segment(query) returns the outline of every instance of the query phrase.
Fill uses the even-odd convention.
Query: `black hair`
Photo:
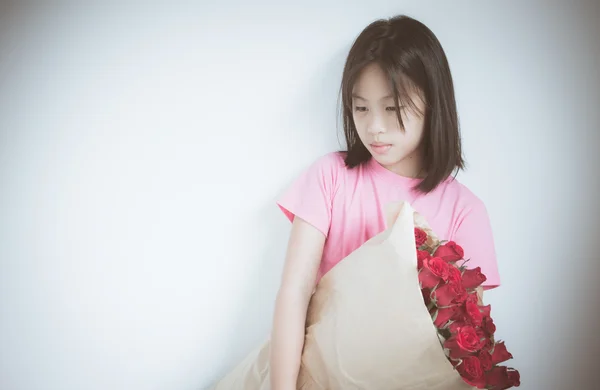
[[[415,188],[420,191],[426,193],[434,189],[454,172],[463,169],[465,165],[462,149],[458,117],[453,82],[448,62],[442,46],[431,30],[422,23],[407,16],[399,15],[388,19],[380,19],[369,24],[356,39],[349,51],[343,72],[341,85],[342,117],[346,144],[345,163],[347,167],[352,168],[368,161],[373,157],[359,139],[352,113],[352,89],[362,70],[368,65],[374,63],[378,64],[387,75],[394,94],[394,99],[399,122],[402,128],[401,112],[399,108],[400,102],[410,104],[409,91],[417,89],[425,103],[423,138],[421,146],[423,154],[423,167],[426,175]]]

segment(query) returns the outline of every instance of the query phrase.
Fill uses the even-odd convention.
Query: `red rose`
[[[494,345],[494,347],[492,353],[492,363],[495,365],[499,363],[501,363],[510,359],[512,359],[512,354],[508,352],[504,342],[499,342]]]
[[[435,250],[434,256],[440,257],[445,261],[450,262],[454,262],[462,259],[464,255],[463,248],[457,244],[453,241],[449,241],[443,245],[441,245]]]
[[[480,306],[481,312],[482,310],[482,315],[485,317],[490,317],[491,311],[491,305],[486,305],[484,306]]]
[[[472,352],[476,352],[480,349],[482,344],[481,339],[476,330],[472,327],[467,325],[459,329],[455,336],[458,346],[467,351]]]
[[[511,387],[520,385],[520,380],[518,372],[513,370],[509,371],[507,367],[503,366],[496,366],[490,371],[485,374],[485,378],[488,386],[494,389],[506,389]]]
[[[494,346],[494,342],[491,337],[484,337],[483,340],[483,345],[481,349],[487,351],[491,352]]]
[[[519,371],[512,369],[508,369],[507,373],[508,377],[508,385],[513,387],[517,387],[520,386],[520,375]]]
[[[493,365],[492,360],[492,355],[488,352],[490,351],[483,350],[481,351],[480,351],[478,355],[483,371],[488,371],[492,369]]]
[[[462,275],[459,269],[452,265],[449,265],[448,270],[449,268],[448,275],[448,280],[449,282],[457,284],[462,283]]]
[[[451,320],[457,315],[458,311],[458,306],[452,306],[450,307],[437,309],[437,313],[435,317],[434,324],[437,328],[442,328]]]
[[[499,387],[508,384],[508,372],[507,367],[503,366],[495,366],[489,371],[485,374],[487,385],[493,388],[497,386]]]
[[[421,289],[430,289],[437,286],[441,279],[434,274],[428,269],[424,267],[419,272],[418,276],[419,282],[421,286]]]
[[[479,298],[477,294],[477,292],[472,292],[467,294],[466,302],[472,302],[470,303],[478,304],[479,300]]]
[[[467,292],[461,284],[449,283],[440,286],[432,293],[432,297],[436,302],[437,306],[440,307],[449,306],[453,304],[461,304],[465,301],[467,296]]]
[[[421,288],[432,288],[438,285],[442,280],[446,280],[448,277],[448,264],[439,258],[433,258],[425,259],[423,262],[423,268],[419,272],[419,281],[421,284]]]
[[[469,293],[467,291],[462,284],[457,284],[459,285],[455,285],[455,290],[457,294],[454,300],[456,304],[461,304],[465,302]]]
[[[462,279],[463,285],[468,289],[476,288],[477,287],[487,280],[486,276],[481,273],[481,267],[477,267],[473,269],[467,269],[463,272]]]
[[[456,318],[452,323],[448,325],[448,329],[449,329],[451,334],[455,334],[458,333],[459,329],[468,325],[466,322],[462,321],[462,319],[458,318]],[[456,316],[459,317],[459,315]]]
[[[464,310],[466,314],[466,318],[469,323],[477,327],[481,325],[483,320],[483,316],[478,305],[474,303],[467,301],[464,306]]]
[[[444,342],[444,347],[450,350],[450,358],[455,359],[459,359],[469,355],[475,352],[478,352],[482,345],[482,343],[479,336],[474,328],[470,326],[466,326],[458,328],[457,332]]]
[[[423,261],[430,258],[430,256],[429,252],[422,250],[417,250],[417,256],[418,268],[419,270],[423,268]]]
[[[416,244],[417,248],[424,244],[427,240],[427,233],[423,230],[419,228],[415,227],[414,230]]]
[[[511,387],[516,387],[520,386],[520,376],[519,372],[513,369],[510,369],[504,366],[496,366],[490,371],[485,374],[485,378],[488,386],[495,389],[507,389]]]
[[[464,381],[473,386],[480,388],[485,388],[485,381],[484,372],[481,366],[481,362],[477,357],[473,356],[469,356],[462,359],[462,361],[456,368],[459,373]]]
[[[488,336],[492,336],[495,332],[496,331],[496,327],[491,317],[484,317],[483,324],[482,323],[483,328]]]
[[[449,265],[441,259],[437,257],[433,257],[423,261],[424,267],[428,269],[435,275],[441,279],[445,281],[448,279]]]
[[[476,328],[476,332],[479,338],[481,345],[480,351],[487,351],[491,354],[492,349],[494,345],[494,342],[492,338],[487,336],[487,335],[484,330],[480,328]]]
[[[429,289],[422,289],[422,293],[424,300],[425,305],[428,306],[431,302],[431,296],[430,298],[431,290]]]

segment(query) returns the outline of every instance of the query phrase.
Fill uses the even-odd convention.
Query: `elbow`
[[[301,286],[295,286],[283,286],[279,288],[276,299],[278,304],[282,304],[286,306],[291,305],[298,307],[308,306],[308,303],[312,294],[308,289]]]

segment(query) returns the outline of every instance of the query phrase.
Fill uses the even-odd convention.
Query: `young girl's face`
[[[424,112],[424,103],[416,92],[410,97],[414,106],[405,106],[400,102],[401,116],[404,128],[402,129],[398,120],[392,91],[387,77],[383,70],[376,64],[371,64],[364,69],[354,86],[352,102],[353,106],[353,118],[360,139],[375,160],[388,169],[400,175],[412,177],[418,177],[421,173],[422,158],[420,151],[424,120],[422,113]]]

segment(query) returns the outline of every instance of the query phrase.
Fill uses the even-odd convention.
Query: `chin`
[[[402,156],[392,155],[388,154],[382,155],[377,155],[379,154],[372,153],[372,157],[380,164],[387,167],[388,166],[392,166],[398,164],[401,160],[402,162]]]

